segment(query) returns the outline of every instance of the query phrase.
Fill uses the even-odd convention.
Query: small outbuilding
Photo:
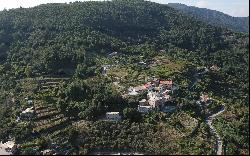
[[[121,119],[120,113],[118,112],[107,112],[106,115],[106,119],[116,121],[120,121]]]

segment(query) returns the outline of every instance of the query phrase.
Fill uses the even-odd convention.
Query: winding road
[[[217,113],[210,116],[206,118],[206,122],[208,125],[212,133],[215,134],[217,141],[217,146],[216,155],[222,155],[223,151],[223,143],[221,138],[218,133],[217,133],[215,128],[212,126],[212,122],[215,118],[215,117],[219,115],[225,111],[225,107],[223,103],[223,108]]]
[[[217,133],[215,128],[212,126],[212,122],[215,118],[215,117],[219,115],[225,111],[225,106],[223,103],[222,106],[223,106],[221,110],[215,114],[212,115],[206,118],[205,122],[207,123],[212,133],[216,136],[217,144],[216,155],[222,155],[223,153],[223,143],[221,138],[218,133]],[[204,71],[199,73],[197,71],[194,75],[195,80],[192,83],[191,87],[189,87],[189,89],[193,88],[198,82],[200,77],[201,76],[207,73],[208,71],[209,73],[209,69],[207,68],[203,68],[205,69]],[[195,102],[201,107],[201,105],[200,101]],[[215,100],[214,98],[213,100]]]

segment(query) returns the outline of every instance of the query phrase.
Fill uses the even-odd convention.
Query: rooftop
[[[9,142],[3,143],[1,141],[0,146],[0,155],[10,155],[13,153],[10,151],[6,151],[6,148],[12,149],[15,145],[15,142],[11,141],[7,141]]]
[[[139,108],[152,108],[152,106],[144,106],[138,105]]]
[[[173,81],[171,80],[166,80],[164,81],[160,81],[160,84],[172,85],[173,83]]]
[[[29,107],[31,108],[27,108],[24,112],[23,110],[22,113],[29,113],[27,112],[33,113],[34,112],[33,107]]]
[[[119,115],[119,112],[108,112],[105,114],[114,115]]]
[[[143,99],[139,102],[146,102],[148,100],[145,99]]]

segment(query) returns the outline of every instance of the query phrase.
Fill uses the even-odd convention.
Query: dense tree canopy
[[[207,113],[216,113],[221,107],[221,103],[225,104],[226,112],[216,120],[215,126],[227,144],[226,148],[229,154],[249,154],[249,145],[247,141],[249,133],[249,67],[249,36],[245,33],[237,33],[222,27],[215,27],[176,10],[168,6],[142,0],[115,0],[99,2],[77,2],[66,4],[46,4],[27,9],[23,8],[0,11],[0,140],[5,140],[13,136],[20,145],[23,154],[38,154],[48,148],[52,148],[62,154],[87,154],[97,151],[136,151],[148,154],[214,154],[215,136],[209,132],[209,128],[205,123]],[[172,78],[179,89],[172,95],[173,99],[169,104],[177,106],[177,111],[173,113],[165,113],[155,110],[145,115],[137,111],[138,101],[146,97],[147,92],[131,97],[127,95],[127,89],[131,86],[136,86],[144,84],[148,78],[153,76],[165,79]],[[37,115],[31,120],[18,120],[21,112],[31,105],[27,104],[27,99],[33,99]],[[204,91],[217,100],[204,111],[195,103]],[[214,65],[219,66],[218,70],[211,70],[207,74],[200,76],[193,88],[189,88],[196,80],[197,67],[210,67]],[[118,122],[101,121],[105,118],[105,113],[110,111],[119,112],[124,121]],[[192,121],[193,125],[184,126]]]

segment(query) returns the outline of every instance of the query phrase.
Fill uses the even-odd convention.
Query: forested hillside
[[[225,48],[227,44],[223,39],[223,29],[212,27],[204,24],[177,12],[169,7],[153,3],[138,1],[118,1],[116,2],[97,2],[93,3],[89,2],[84,3],[62,4],[57,4],[43,5],[29,9],[18,9],[1,12],[1,50],[1,56],[11,62],[17,62],[22,66],[31,65],[32,70],[51,72],[65,67],[70,68],[74,68],[80,60],[84,59],[85,55],[92,54],[107,54],[113,51],[120,51],[127,54],[136,54],[136,52],[130,48],[139,44],[149,44],[157,48],[167,43],[171,43],[175,46],[192,51],[199,51],[200,54],[211,53]]]
[[[115,0],[100,2],[77,2],[66,4],[48,4],[26,9],[22,8],[0,11],[0,141],[13,137],[20,146],[20,154],[41,154],[42,150],[51,149],[60,154],[89,154],[93,152],[111,151],[116,152],[137,152],[148,154],[215,154],[216,138],[210,131],[206,121],[209,113],[218,111],[220,104],[224,104],[226,108],[225,113],[216,119],[214,124],[224,142],[224,154],[249,154],[249,97],[248,92],[249,78],[249,37],[247,33],[238,33],[222,27],[215,27],[174,9],[168,6],[142,0]],[[159,77],[159,79],[171,79],[180,86],[178,92],[174,94],[172,104],[176,106],[177,111],[173,113],[165,113],[155,110],[145,115],[141,115],[137,110],[138,101],[145,97],[145,93],[132,97],[127,97],[127,91],[129,87],[145,83],[147,77]],[[213,104],[207,114],[196,105],[196,101],[204,91],[220,102]],[[36,114],[34,119],[19,121],[19,114],[29,106],[26,99],[32,99]],[[214,65],[219,67],[218,72],[211,71],[195,83],[194,76],[197,69],[204,67],[208,68]],[[101,121],[105,113],[113,111],[120,112],[124,121],[118,122]],[[109,67],[107,73],[103,70],[105,65]],[[190,88],[190,84],[196,86]]]
[[[212,25],[217,26],[228,28],[234,31],[239,32],[249,32],[249,17],[234,17],[230,16],[218,11],[206,9],[207,8],[200,8],[177,3],[169,3],[168,6],[169,6],[176,9],[181,11],[182,12],[190,15],[200,20]]]

